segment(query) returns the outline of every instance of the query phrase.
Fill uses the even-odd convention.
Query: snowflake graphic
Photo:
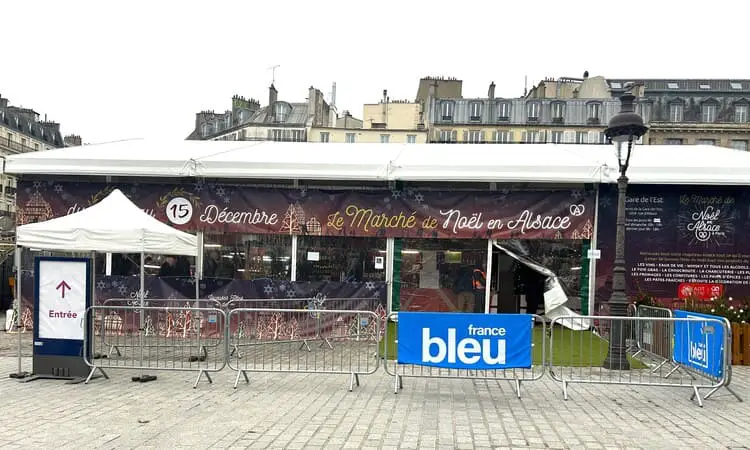
[[[393,205],[389,203],[388,204],[387,203],[385,207],[387,210],[391,210],[393,207]]]
[[[307,189],[303,187],[304,188],[301,188],[299,192],[301,197],[306,197],[307,195]]]
[[[294,298],[296,295],[295,291],[292,289],[288,289],[290,290],[286,290],[286,297],[289,298]]]
[[[389,203],[391,199],[387,197],[386,196],[383,200],[383,202],[387,204],[388,203]]]
[[[194,277],[191,277],[186,280],[187,285],[188,284],[193,285],[197,282],[196,281]]]
[[[501,193],[505,196],[509,195],[511,191],[509,188],[503,188],[501,191]]]
[[[118,291],[121,295],[125,295],[128,291],[128,288],[124,285],[120,285],[118,289]]]
[[[273,294],[274,290],[272,286],[271,285],[267,285],[265,286],[264,286],[263,290],[266,295],[270,295]]]
[[[34,188],[38,189],[41,188],[43,183],[40,181],[34,181],[33,184]]]
[[[229,196],[225,196],[227,197],[224,197],[224,202],[227,204],[231,203],[231,200]]]
[[[371,281],[367,281],[365,284],[365,288],[368,290],[372,290],[376,288],[375,283]]]
[[[422,207],[423,210],[428,211],[429,209],[429,205],[425,204],[423,204]]]
[[[330,201],[332,201],[336,200],[336,196],[337,197],[335,194],[331,194],[328,196]]]
[[[61,194],[64,190],[63,186],[59,184],[58,184],[54,186],[54,191],[59,194]]]
[[[103,280],[99,280],[96,284],[97,289],[102,290],[106,288],[106,284]]]
[[[612,206],[612,200],[610,197],[602,196],[599,200],[600,206],[603,208],[608,208]]]
[[[204,187],[202,183],[195,183],[194,186],[194,191],[198,193],[200,193],[202,190],[203,192]]]
[[[218,196],[223,197],[226,195],[226,191],[224,187],[220,186],[217,188],[216,189],[216,193]]]
[[[571,193],[571,197],[576,200],[577,200],[583,197],[583,192],[582,194],[581,190],[572,190]]]
[[[287,288],[285,284],[281,284],[279,287],[279,290],[283,292],[286,291]]]
[[[51,185],[55,184],[55,181],[51,179],[49,180],[47,180],[48,187],[49,186],[53,186]]]
[[[392,197],[395,199],[397,199],[401,197],[402,193],[401,191],[397,190],[393,190],[392,193]]]
[[[420,193],[417,193],[414,197],[416,202],[420,203],[421,204],[424,200],[424,195]]]

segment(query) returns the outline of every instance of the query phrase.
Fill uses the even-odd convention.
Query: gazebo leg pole
[[[140,376],[131,378],[133,382],[147,382],[156,380],[157,376],[148,375],[143,373],[144,369],[144,326],[145,322],[144,317],[145,309],[144,311],[145,303],[145,253],[142,251],[140,255],[140,287],[139,296],[140,300],[139,323],[139,336],[140,358],[139,364],[140,370]]]
[[[16,298],[16,332],[18,334],[17,341],[17,354],[18,358],[17,365],[17,373],[10,373],[10,378],[21,379],[26,378],[30,373],[22,371],[22,338],[21,334],[22,326],[22,246],[16,246],[14,254],[14,257],[16,269],[15,288]]]

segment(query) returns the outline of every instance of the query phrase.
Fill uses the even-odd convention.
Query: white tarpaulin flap
[[[196,236],[175,229],[163,223],[146,213],[132,203],[120,190],[115,189],[110,195],[96,204],[76,213],[46,221],[18,226],[16,230],[16,244],[23,247],[74,252],[95,251],[117,253],[128,253],[145,252],[149,253],[196,256],[198,247]]]
[[[559,281],[557,275],[545,267],[540,265],[529,258],[522,255],[518,254],[503,246],[495,243],[494,246],[501,250],[511,257],[533,270],[547,277],[545,281],[544,304],[546,317],[551,320],[567,316],[577,316],[580,318],[572,319],[567,319],[557,322],[570,329],[575,330],[588,330],[591,324],[589,319],[585,319],[581,316],[573,311],[565,305],[568,301],[568,297]]]

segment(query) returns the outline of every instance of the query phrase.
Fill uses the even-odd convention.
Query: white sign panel
[[[82,261],[49,261],[41,260],[39,264],[39,293],[39,314],[38,332],[39,338],[48,339],[83,340],[84,336],[84,330],[83,326],[86,307],[87,288],[86,284],[87,274],[87,263]]]

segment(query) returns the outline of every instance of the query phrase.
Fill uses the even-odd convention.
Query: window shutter
[[[563,134],[563,142],[566,143],[575,143],[575,132],[573,131],[564,131]]]
[[[589,144],[595,144],[599,142],[599,139],[598,132],[594,131],[589,131],[588,134],[588,138],[587,140]]]
[[[463,133],[463,142],[468,142],[468,131],[465,130]]]
[[[480,142],[483,143],[485,142],[485,131],[481,131],[480,138]]]

